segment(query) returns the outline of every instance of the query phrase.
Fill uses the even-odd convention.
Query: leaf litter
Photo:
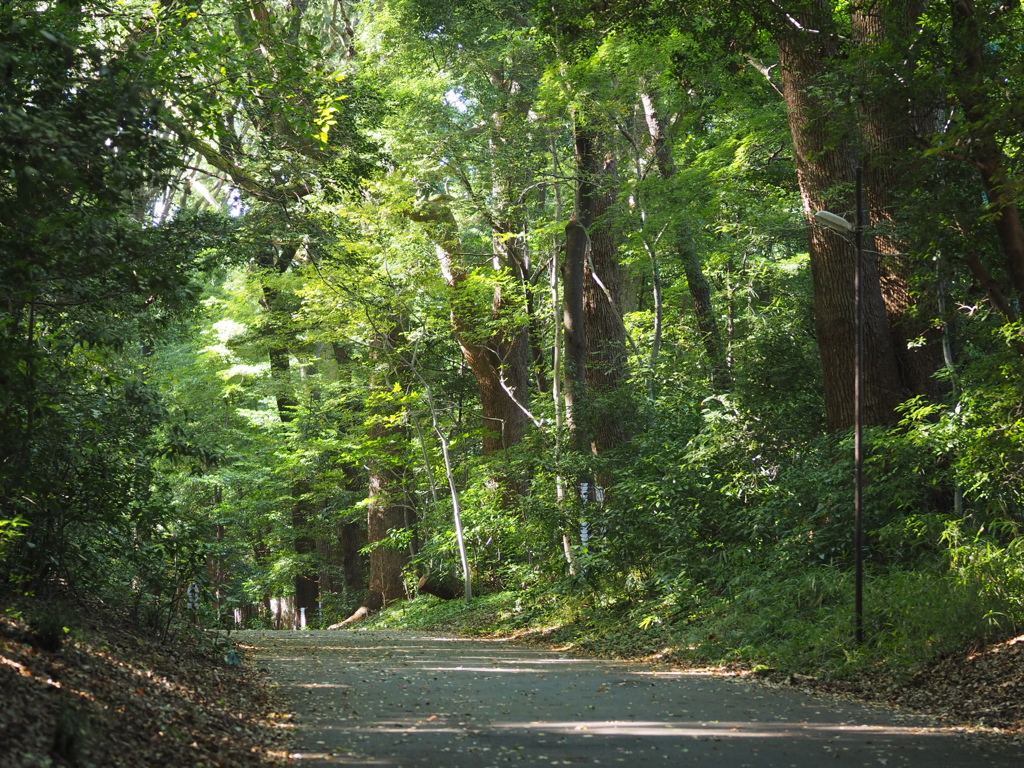
[[[160,640],[107,607],[89,606],[87,619],[54,650],[42,649],[27,623],[10,616],[0,617],[0,764],[5,768],[134,768],[163,765],[196,768],[282,768],[286,763],[286,730],[290,717],[265,680],[263,672],[244,660],[244,647],[234,646],[227,653],[206,633],[196,629],[196,637],[210,647],[178,640]]]

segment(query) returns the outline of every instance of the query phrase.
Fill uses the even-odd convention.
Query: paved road
[[[989,738],[968,738],[880,708],[848,704],[787,689],[770,689],[748,681],[692,672],[674,672],[630,663],[575,659],[565,654],[497,641],[472,640],[387,631],[283,632],[239,632],[239,640],[257,647],[260,661],[289,696],[296,713],[297,735],[294,755],[296,766],[370,766],[462,768],[569,765],[696,766],[703,768],[818,768],[825,766],[887,766],[893,768],[1017,768],[1024,764],[1022,747]]]

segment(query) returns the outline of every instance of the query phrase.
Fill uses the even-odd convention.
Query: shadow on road
[[[821,768],[822,762],[838,766],[1009,768],[1024,764],[1020,747],[994,739],[964,738],[954,730],[930,727],[923,720],[876,707],[852,704],[700,672],[656,670],[632,663],[572,658],[564,654],[504,642],[447,638],[392,631],[350,631],[342,632],[247,632],[238,639],[253,646],[295,708],[293,757],[298,766],[392,766],[400,768],[529,765],[687,765],[730,768]]]

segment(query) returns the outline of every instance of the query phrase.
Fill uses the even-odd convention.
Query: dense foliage
[[[511,590],[675,637],[705,656],[786,659],[792,664],[857,662],[852,644],[854,241],[813,223],[819,209],[856,220],[858,167],[863,168],[867,558],[869,653],[918,658],[1023,623],[1021,526],[1024,522],[1024,229],[1019,212],[1022,9],[1014,5],[928,2],[649,3],[216,0],[193,5],[166,3],[5,4],[0,33],[0,551],[9,588],[129,593],[147,619],[168,626],[185,611],[204,621],[326,626],[424,590],[443,596]]]

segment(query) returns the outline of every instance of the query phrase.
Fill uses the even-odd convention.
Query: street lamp
[[[863,169],[859,166],[856,170],[856,216],[854,225],[843,217],[828,211],[818,211],[813,214],[815,221],[825,227],[841,234],[853,234],[855,238],[856,264],[854,275],[855,331],[854,400],[854,451],[855,455],[854,512],[855,598],[855,637],[858,644],[863,643],[863,462],[864,338],[863,266],[863,232],[865,224],[865,215],[863,197]]]
[[[827,228],[842,234],[854,234],[856,227],[845,218],[831,212],[822,210],[814,213],[813,217],[817,223],[821,224]]]

